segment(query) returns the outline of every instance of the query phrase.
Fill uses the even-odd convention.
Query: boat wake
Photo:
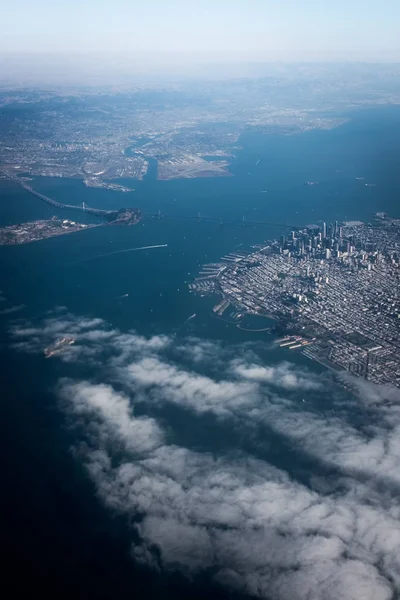
[[[153,245],[149,246],[137,247],[121,250],[100,254],[71,263],[69,264],[78,264],[91,261],[97,259],[109,256],[130,252],[144,250],[159,248],[163,248],[168,246],[168,244],[164,244],[160,245]]]

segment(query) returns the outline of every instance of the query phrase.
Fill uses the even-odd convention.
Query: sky
[[[139,65],[163,65],[172,64],[281,61],[400,61],[400,38],[397,33],[400,20],[400,3],[396,0],[149,0],[117,0],[100,2],[96,0],[15,0],[4,4],[0,24],[0,53],[3,57],[47,55],[65,57],[97,55],[103,58],[128,55]]]

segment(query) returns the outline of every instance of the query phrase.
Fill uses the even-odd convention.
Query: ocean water
[[[11,346],[10,328],[17,319],[35,323],[56,307],[66,307],[71,314],[100,318],[123,332],[134,330],[144,336],[163,334],[183,339],[188,336],[217,341],[226,346],[258,342],[262,356],[270,364],[289,359],[287,350],[272,347],[269,332],[245,332],[210,315],[212,299],[194,296],[187,287],[205,262],[213,262],[242,244],[244,248],[282,233],[281,226],[249,227],[222,225],[175,219],[145,220],[133,227],[103,227],[22,246],[0,248],[2,301],[1,306],[1,454],[3,462],[3,514],[6,518],[5,537],[10,564],[18,565],[34,587],[70,597],[87,598],[147,597],[164,598],[218,596],[226,593],[199,579],[189,583],[179,575],[152,575],[136,566],[129,556],[130,538],[125,518],[114,516],[102,506],[87,475],[70,450],[76,433],[69,429],[55,399],[54,388],[61,377],[72,374],[59,361],[15,351]],[[244,133],[239,141],[243,148],[231,164],[232,177],[198,180],[156,181],[151,178],[132,184],[136,192],[124,193],[85,188],[79,180],[36,178],[33,187],[59,201],[108,208],[136,206],[147,212],[160,211],[172,215],[204,215],[302,225],[322,221],[349,219],[369,220],[377,210],[400,218],[400,108],[383,108],[352,113],[348,123],[330,131],[314,131],[292,136],[265,135],[255,132]],[[7,181],[0,180],[0,226],[64,213],[67,218],[90,219],[87,214],[57,211]],[[219,433],[211,422],[205,421],[192,436],[211,448],[246,443],[232,435],[215,442],[209,438]],[[321,368],[299,355],[289,358],[319,374]],[[162,244],[168,247],[98,256],[103,254]],[[318,181],[318,186],[304,186],[307,180]],[[19,311],[11,314],[8,309],[22,305]],[[79,376],[90,376],[82,365]],[[180,435],[185,436],[185,426],[181,426]],[[186,321],[195,312],[196,318]]]

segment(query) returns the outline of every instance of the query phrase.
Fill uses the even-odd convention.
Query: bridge
[[[82,205],[74,205],[66,204],[58,202],[51,198],[35,190],[15,175],[4,171],[4,173],[8,178],[17,183],[26,191],[36,197],[50,205],[58,208],[74,210],[78,210],[99,216],[107,216],[112,215],[117,213],[119,211],[113,210],[106,210],[102,209],[92,208],[83,202],[82,201]]]
[[[82,205],[71,205],[58,202],[51,198],[45,195],[38,192],[29,186],[22,182],[20,184],[23,189],[33,195],[51,205],[58,208],[74,210],[78,210],[99,216],[103,216],[112,215],[117,213],[117,211],[107,210],[102,209],[92,208],[83,202],[82,201]]]
[[[163,219],[180,219],[201,222],[213,222],[222,225],[239,225],[243,227],[247,226],[254,227],[259,226],[280,227],[292,230],[298,230],[302,227],[285,223],[279,223],[266,221],[248,220],[243,216],[242,219],[208,216],[203,215],[199,212],[195,215],[167,214],[163,214],[160,210],[156,213],[142,213],[142,218]],[[26,191],[36,197],[54,207],[65,209],[78,210],[99,216],[107,217],[117,215],[118,210],[110,210],[91,208],[84,202],[80,205],[73,205],[61,203],[35,190],[23,181],[17,176],[9,172],[3,171],[8,178],[17,183]]]
[[[211,216],[202,215],[199,211],[196,215],[164,214],[159,211],[156,213],[143,213],[142,217],[147,218],[160,219],[172,219],[197,220],[197,222],[214,222],[222,225],[227,224],[227,225],[254,226],[269,226],[280,227],[296,231],[304,227],[287,223],[282,223],[254,220],[248,220],[243,216],[241,219]]]

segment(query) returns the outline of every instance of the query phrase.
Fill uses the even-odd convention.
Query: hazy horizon
[[[221,0],[215,5],[209,0],[173,0],[167,3],[155,0],[144,5],[136,1],[118,0],[100,6],[92,0],[81,2],[73,0],[67,4],[55,4],[48,0],[40,0],[33,4],[25,0],[18,0],[3,9],[0,31],[0,45],[2,78],[26,78],[30,69],[35,78],[49,79],[51,69],[69,69],[80,73],[95,68],[106,80],[108,71],[115,69],[133,74],[159,71],[184,72],[206,65],[243,65],[256,63],[343,62],[390,63],[400,62],[400,46],[396,29],[400,18],[400,5],[393,0],[374,1],[365,3],[360,0],[319,3],[315,0],[306,0],[300,4],[294,0],[289,0],[282,6],[268,0],[233,1]]]
[[[310,80],[320,77],[344,77],[348,81],[352,75],[382,82],[385,78],[398,80],[400,76],[400,61],[280,61],[218,62],[210,63],[199,60],[185,63],[154,63],[136,60],[132,55],[117,55],[105,57],[99,54],[92,53],[84,55],[74,54],[69,55],[45,54],[33,56],[28,54],[17,54],[6,56],[0,56],[0,84],[3,88],[48,86],[57,88],[90,87],[107,88],[117,86],[128,89],[132,87],[144,85],[157,86],[171,85],[194,82],[225,81],[236,79],[260,79],[265,78]]]

